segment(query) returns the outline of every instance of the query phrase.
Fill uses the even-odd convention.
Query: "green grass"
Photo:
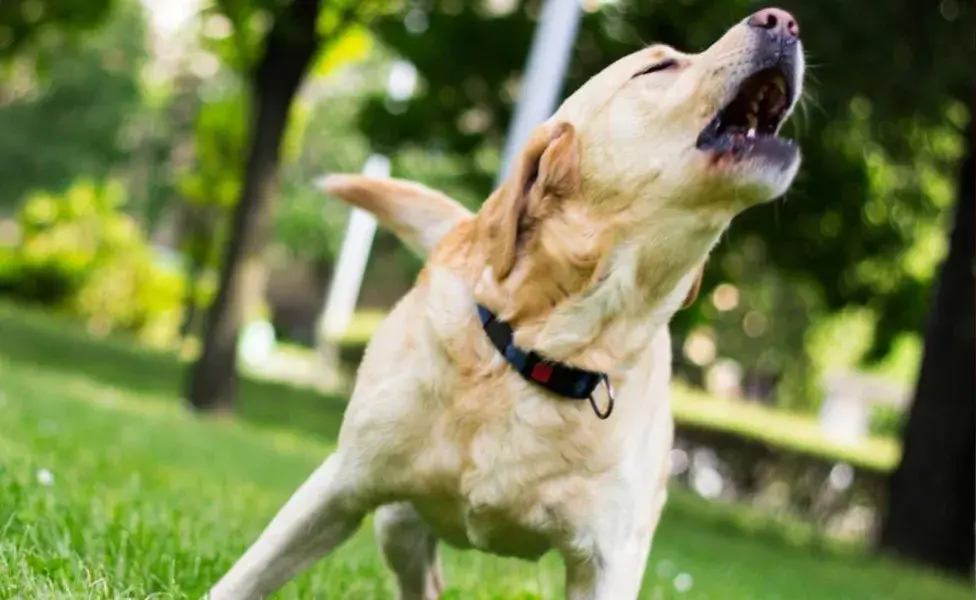
[[[182,409],[177,394],[180,366],[172,356],[133,349],[115,341],[92,341],[54,319],[0,312],[0,599],[83,598],[97,600],[123,598],[197,598],[224,572],[307,474],[331,450],[344,401],[274,384],[244,380],[241,389],[240,420],[220,422],[193,416]],[[717,508],[677,493],[662,520],[641,598],[848,600],[952,600],[972,597],[968,586],[854,552],[843,553],[810,546],[800,530],[773,527],[758,517],[743,520],[741,512]],[[562,597],[562,566],[554,555],[536,564],[448,550],[445,555],[448,600],[521,600]],[[357,600],[392,598],[392,580],[379,560],[368,522],[353,539],[281,592],[279,598],[339,598]],[[677,592],[673,580],[683,573],[692,577],[691,590]]]

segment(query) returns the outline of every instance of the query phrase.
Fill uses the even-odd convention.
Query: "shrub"
[[[869,430],[871,434],[881,436],[900,437],[902,432],[905,416],[904,408],[885,404],[876,404],[871,407],[869,426]]]
[[[20,300],[65,310],[83,317],[92,331],[103,335],[115,330],[131,331],[153,345],[167,344],[175,338],[179,325],[184,283],[179,271],[162,263],[134,219],[122,210],[126,200],[125,189],[116,182],[100,184],[79,180],[60,196],[42,193],[29,197],[17,216],[18,234],[16,244],[0,247],[0,291]]]

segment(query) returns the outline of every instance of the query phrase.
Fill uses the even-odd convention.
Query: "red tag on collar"
[[[552,375],[553,371],[552,367],[542,362],[539,362],[533,366],[530,376],[533,380],[542,383],[548,383]]]

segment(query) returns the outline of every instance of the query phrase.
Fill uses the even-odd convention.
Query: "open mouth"
[[[781,67],[772,67],[758,71],[743,81],[736,96],[712,119],[700,134],[695,145],[698,149],[711,152],[716,159],[727,156],[733,159],[740,159],[758,155],[785,161],[791,159],[796,153],[796,146],[792,141],[778,136],[778,132],[792,103],[792,90],[786,73]]]

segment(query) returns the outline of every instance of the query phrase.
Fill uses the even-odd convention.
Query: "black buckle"
[[[614,391],[607,375],[601,373],[601,380],[604,384],[606,386],[608,398],[608,403],[605,412],[601,412],[592,393],[589,396],[589,402],[594,412],[599,419],[606,420],[612,414],[614,406]]]

